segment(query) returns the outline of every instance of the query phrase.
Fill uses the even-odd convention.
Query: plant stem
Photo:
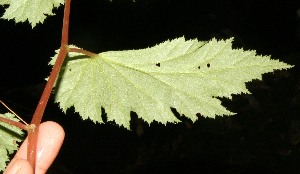
[[[36,153],[37,149],[38,133],[39,127],[49,98],[56,79],[59,73],[60,69],[67,54],[68,44],[69,23],[70,7],[71,0],[66,0],[65,3],[64,14],[62,31],[62,35],[60,51],[59,51],[57,59],[53,68],[51,72],[47,83],[45,87],[41,97],[34,114],[32,119],[31,124],[35,128],[28,130],[28,140],[27,159],[30,163],[34,170],[35,170],[36,164]]]
[[[75,52],[84,54],[90,57],[94,57],[98,55],[98,54],[82,49],[78,48],[70,48],[69,47],[68,52]]]
[[[3,122],[17,127],[24,130],[27,130],[27,125],[24,124],[16,121],[11,120],[6,118],[0,117],[0,122]]]

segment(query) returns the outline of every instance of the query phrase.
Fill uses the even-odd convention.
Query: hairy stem
[[[28,130],[28,141],[27,158],[29,161],[34,170],[35,170],[36,164],[36,153],[37,149],[38,133],[39,127],[49,98],[56,79],[59,73],[60,69],[67,54],[68,44],[69,19],[70,11],[70,6],[71,0],[66,0],[65,3],[64,14],[62,31],[62,35],[60,51],[58,54],[58,57],[53,68],[51,72],[47,83],[45,87],[41,97],[34,114],[32,119],[31,124],[33,128]]]

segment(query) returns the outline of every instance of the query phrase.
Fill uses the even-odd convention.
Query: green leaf
[[[16,143],[22,141],[22,137],[23,133],[20,129],[14,126],[12,126],[2,122],[0,122],[0,171],[4,171],[4,170],[6,166],[6,162],[9,161],[9,157],[8,155],[13,153],[14,151],[18,149],[18,144]],[[1,117],[7,118],[15,121],[19,121],[14,115],[10,113],[5,113],[7,114],[0,114]]]
[[[214,39],[208,42],[203,42],[195,40],[185,40],[184,37],[164,42],[153,47],[139,50],[117,51],[112,51],[104,52],[93,58],[89,58],[78,53],[70,53],[66,63],[61,73],[56,86],[56,102],[59,102],[62,109],[64,111],[73,106],[83,119],[89,118],[95,122],[103,122],[101,118],[101,107],[104,107],[107,113],[108,121],[114,120],[117,124],[129,128],[130,115],[130,111],[134,111],[143,119],[150,124],[153,120],[163,123],[180,121],[173,114],[169,107],[176,108],[178,112],[195,121],[197,112],[208,117],[214,117],[217,115],[230,115],[234,114],[222,106],[220,100],[216,97],[224,97],[231,98],[231,94],[250,93],[246,88],[245,83],[255,79],[262,79],[261,74],[277,70],[291,68],[292,66],[277,60],[271,60],[269,56],[257,56],[255,51],[245,51],[241,49],[232,49],[232,38],[225,41],[218,41]],[[50,64],[54,64],[56,55]]]
[[[6,10],[2,18],[10,20],[10,19],[14,19],[16,23],[21,22],[25,22],[27,19],[32,26],[32,28],[36,26],[37,23],[43,23],[43,22],[47,16],[54,15],[51,10],[55,7],[58,7],[63,4],[64,4],[64,0],[0,0],[0,5],[9,5],[9,6]]]

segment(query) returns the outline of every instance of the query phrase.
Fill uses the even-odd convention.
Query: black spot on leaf
[[[207,65],[208,69],[210,67],[210,63],[208,63]]]
[[[199,69],[202,67],[198,66],[198,70]]]
[[[159,67],[160,67],[160,63],[156,63],[156,66]]]

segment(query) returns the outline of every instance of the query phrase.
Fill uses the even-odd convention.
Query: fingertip
[[[65,135],[65,133],[63,129],[60,125],[56,123],[51,121],[48,121],[41,124],[39,130],[39,136],[37,154],[37,161],[36,172],[39,173],[45,173],[53,162],[57,155],[60,149],[64,139]]]
[[[62,139],[63,140],[65,136],[65,133],[63,128],[58,123],[51,121],[47,121],[42,123],[41,122],[40,129],[44,130],[45,128],[46,130],[46,131],[50,133],[52,135],[56,135],[60,138],[58,139]]]
[[[4,173],[5,174],[33,174],[33,170],[30,164],[27,160],[23,159],[14,159],[8,166]]]

